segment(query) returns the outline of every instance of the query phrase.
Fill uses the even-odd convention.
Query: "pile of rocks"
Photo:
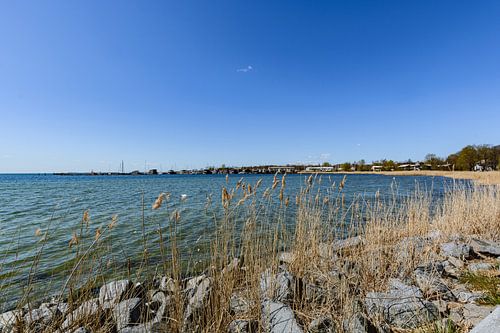
[[[495,310],[495,305],[482,305],[481,301],[485,295],[485,291],[472,291],[467,285],[460,282],[460,276],[465,273],[484,274],[491,276],[500,276],[500,244],[490,241],[473,238],[466,240],[459,237],[454,237],[440,244],[431,262],[416,268],[411,275],[403,279],[391,279],[386,292],[370,292],[366,294],[365,303],[367,314],[394,329],[413,329],[431,324],[437,324],[443,328],[451,326],[465,328],[477,327],[473,332],[500,332],[500,323],[496,331],[481,329],[480,321],[484,320],[488,322],[500,321],[500,310]],[[423,250],[423,243],[430,242],[430,238],[423,237],[418,240],[415,248]],[[404,242],[409,243],[407,238]]]
[[[172,280],[164,277],[157,284],[157,288],[148,291],[140,282],[135,284],[128,280],[112,281],[102,286],[95,298],[88,299],[73,309],[65,302],[54,300],[50,302],[43,303],[35,309],[22,308],[7,312],[0,315],[0,333],[29,332],[66,332],[79,333],[92,332],[94,328],[99,327],[102,332],[136,333],[157,332],[165,332],[167,327],[165,321],[171,307],[175,285]],[[200,310],[210,291],[211,279],[203,275],[185,281],[185,287],[181,292],[187,303],[183,330],[191,333],[193,315]]]
[[[260,286],[257,299],[246,298],[244,292],[235,292],[230,298],[228,311],[234,319],[227,327],[228,333],[249,333],[253,332],[288,333],[353,332],[357,333],[388,332],[414,329],[428,325],[455,326],[463,328],[473,328],[473,333],[500,332],[500,308],[490,305],[480,304],[485,292],[470,290],[469,286],[460,282],[460,276],[465,272],[494,274],[499,268],[500,244],[491,241],[474,238],[465,239],[458,237],[442,240],[435,233],[425,237],[413,237],[402,240],[394,248],[396,258],[407,259],[409,255],[417,256],[430,244],[436,244],[436,239],[440,239],[429,262],[415,268],[411,274],[392,278],[384,291],[363,291],[359,296],[359,310],[350,317],[339,323],[331,315],[323,315],[306,320],[296,317],[296,307],[293,302],[298,299],[321,306],[335,298],[336,290],[319,282],[311,283],[294,276],[289,268],[294,259],[294,253],[282,253],[279,257],[280,265],[277,271],[265,270],[260,277]],[[207,304],[214,286],[214,277],[204,274],[184,281],[178,285],[171,278],[163,277],[147,288],[142,283],[134,283],[128,280],[113,281],[101,286],[98,292],[91,298],[75,306],[55,300],[41,304],[35,308],[25,308],[13,310],[0,315],[0,333],[29,332],[45,332],[78,333],[93,332],[97,326],[101,331],[124,333],[169,332],[168,318],[172,318],[174,295],[180,295],[184,302],[181,332],[202,332],[198,319],[206,310]],[[332,256],[364,245],[363,238],[359,237],[323,246],[325,256]],[[346,272],[357,274],[356,262],[349,261],[338,271],[329,272],[332,277],[339,278]],[[222,275],[244,270],[239,260],[235,259],[222,271]],[[261,315],[255,316],[253,309],[259,309]]]

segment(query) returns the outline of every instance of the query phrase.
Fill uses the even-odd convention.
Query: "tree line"
[[[477,165],[479,165],[486,169],[500,170],[500,145],[496,146],[486,145],[468,145],[456,153],[450,155],[445,159],[448,164],[454,165],[455,170],[472,170]]]
[[[353,163],[347,162],[338,165],[339,169],[345,171],[371,171],[373,166],[378,166],[385,171],[398,170],[402,166],[407,165],[416,167],[418,165],[418,169],[439,170],[451,170],[466,171],[473,170],[477,165],[483,170],[500,170],[500,145],[495,146],[489,145],[468,145],[457,152],[453,153],[446,157],[440,157],[435,154],[427,154],[422,162],[414,162],[410,159],[403,162],[396,162],[392,160],[384,159],[367,164],[364,159]],[[321,166],[331,166],[329,162],[324,162]]]

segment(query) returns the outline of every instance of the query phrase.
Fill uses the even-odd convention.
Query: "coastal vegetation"
[[[234,188],[222,188],[219,196],[207,199],[206,210],[213,212],[214,220],[210,245],[201,256],[183,255],[178,245],[179,226],[186,222],[180,211],[169,209],[170,193],[160,193],[155,201],[144,205],[144,209],[153,209],[157,215],[158,241],[152,242],[144,233],[144,220],[137,224],[137,230],[144,235],[142,255],[137,265],[116,266],[107,254],[112,247],[114,230],[120,227],[119,217],[113,214],[104,225],[93,225],[92,209],[83,212],[79,225],[68,237],[68,247],[75,257],[65,269],[67,277],[58,294],[41,296],[32,288],[39,262],[56,226],[35,230],[34,241],[39,242],[39,249],[33,259],[22,298],[14,309],[0,316],[0,332],[283,332],[464,332],[487,316],[499,302],[500,210],[500,187],[457,184],[451,187],[439,201],[431,193],[418,189],[410,196],[399,197],[395,188],[393,195],[358,196],[349,206],[344,203],[344,192],[348,184],[348,177],[337,183],[328,183],[328,191],[320,190],[319,184],[330,181],[320,175],[309,175],[304,186],[294,197],[285,194],[286,176],[276,175],[270,188],[261,188],[261,180],[251,184],[240,180]],[[161,260],[153,263],[150,253],[161,252]],[[285,212],[292,209],[296,212],[291,221]],[[10,274],[0,268],[1,275]],[[10,287],[0,284],[0,290]]]
[[[389,171],[400,170],[401,166],[405,169],[435,170],[450,171],[454,170],[459,171],[471,171],[477,166],[481,167],[481,171],[490,170],[500,170],[500,145],[495,146],[483,144],[485,145],[469,145],[463,148],[459,151],[451,154],[446,157],[440,157],[432,153],[427,154],[423,160],[419,162],[410,160],[398,162],[390,159],[384,159],[367,164],[363,159],[357,162],[346,162],[339,165],[339,168],[343,171],[373,171],[372,166],[379,166],[381,171]],[[328,162],[327,166],[332,166]]]

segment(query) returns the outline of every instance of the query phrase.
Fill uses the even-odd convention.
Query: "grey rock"
[[[167,332],[165,327],[163,327],[161,323],[155,322],[146,322],[148,323],[144,323],[133,326],[125,327],[118,331],[120,333],[154,333]]]
[[[331,317],[329,316],[321,316],[311,321],[311,322],[308,327],[308,332],[311,333],[332,333],[336,332],[334,323]]]
[[[384,319],[389,324],[401,328],[407,328],[411,329],[436,320],[438,315],[438,310],[434,304],[424,299],[421,290],[414,286],[409,286],[398,280],[392,279],[390,282],[390,287],[389,291],[384,293],[380,292],[372,292],[368,293],[365,299],[365,304],[367,311],[370,316],[378,316]]]
[[[449,312],[448,319],[452,321],[454,324],[458,325],[462,325],[463,323],[463,316],[462,312],[463,312],[461,307],[453,306],[451,307],[449,307]],[[452,304],[454,303],[449,303]]]
[[[264,300],[262,303],[262,313],[263,325],[266,330],[270,333],[302,333],[303,331],[299,326],[296,321],[292,310],[286,305],[284,303],[271,301],[269,300]]]
[[[499,257],[500,255],[500,244],[492,241],[487,240],[473,239],[471,242],[471,246],[472,250],[476,253],[490,256]]]
[[[475,302],[481,299],[485,295],[484,292],[475,291],[471,291],[464,285],[458,285],[452,290],[453,294],[457,297],[458,302],[464,303],[468,303]]]
[[[444,261],[443,264],[444,264],[444,268],[445,276],[448,277],[456,279],[460,276],[460,272],[455,266],[451,264],[447,261]]]
[[[288,271],[287,270],[283,270],[278,273],[276,277],[276,281],[278,285],[278,295],[277,299],[281,301],[288,300],[292,299],[293,295],[293,290],[294,278],[292,274]]]
[[[99,302],[97,298],[89,300],[83,303],[76,309],[69,314],[64,321],[61,328],[65,329],[73,326],[76,322],[85,320],[89,318],[93,318],[99,316],[100,314]]]
[[[293,276],[289,272],[285,270],[280,272],[276,275],[272,274],[270,270],[267,270],[261,274],[260,284],[260,288],[261,292],[263,298],[268,299],[279,301],[284,301],[292,298],[293,292],[291,287],[293,284]]]
[[[421,291],[418,287],[410,285],[405,284],[404,282],[399,279],[390,279],[388,283],[388,285],[390,292],[396,293],[400,293],[402,295],[408,295],[413,297],[422,298],[423,296]]]
[[[115,305],[112,311],[112,315],[115,322],[117,330],[120,330],[130,325],[139,323],[144,304],[141,298],[132,298],[123,301]]]
[[[194,330],[191,327],[196,316],[203,308],[210,294],[212,286],[212,280],[207,277],[202,278],[204,279],[199,280],[199,284],[194,288],[192,289],[184,315],[183,332],[192,331]]]
[[[471,303],[476,302],[483,298],[486,295],[482,292],[459,292],[457,296],[458,301],[464,303]]]
[[[342,324],[344,332],[353,333],[376,333],[383,332],[383,330],[377,329],[365,316],[358,312],[349,318],[344,320]]]
[[[21,310],[13,310],[0,314],[0,332],[8,331],[9,330],[15,326],[16,326],[16,323],[22,321],[23,311]]]
[[[356,237],[351,237],[344,239],[341,240],[337,240],[333,242],[332,247],[333,251],[337,252],[353,248],[358,246],[362,244],[364,239],[360,236],[354,236]]]
[[[252,333],[257,332],[258,328],[257,322],[249,320],[234,320],[229,324],[228,329],[228,333]]]
[[[446,260],[442,262],[444,271],[443,275],[448,277],[457,278],[460,276],[460,270],[464,268],[464,263],[462,260],[452,257],[448,257],[447,260]]]
[[[426,270],[425,268],[419,267],[414,271],[414,275],[418,286],[422,291],[424,295],[430,298],[436,298],[451,301],[455,301],[456,299],[452,292],[444,282],[438,277],[438,273],[433,273]]]
[[[175,282],[173,279],[169,277],[163,276],[160,281],[159,289],[164,292],[170,293],[174,293],[175,291]]]
[[[206,278],[207,278],[205,274],[202,274],[202,275],[188,279],[186,283],[185,292],[189,294],[190,293],[192,293],[194,289],[198,286],[200,282]]]
[[[494,308],[490,306],[479,306],[472,303],[469,303],[464,305],[462,312],[463,317],[466,324],[475,325],[476,325],[485,318],[492,312],[493,312]]]
[[[462,259],[469,259],[470,257],[471,250],[470,246],[462,242],[458,241],[452,241],[454,242],[450,242],[441,244],[440,248],[441,250],[441,254],[447,257],[452,257]]]
[[[478,263],[472,263],[467,266],[469,267],[467,267],[470,272],[477,272],[491,270],[495,267],[493,265],[489,263],[480,262]]]
[[[61,302],[50,302],[46,303],[42,303],[40,307],[40,309],[47,309],[47,310],[59,315],[66,315],[69,310],[69,306],[67,303]]]
[[[464,262],[461,260],[454,257],[449,257],[447,260],[450,264],[454,266],[455,268],[460,269],[464,268]]]
[[[45,325],[49,324],[49,323],[62,315],[62,314],[57,308],[51,309],[45,307],[41,307],[43,308],[34,309],[30,311],[24,315],[24,322],[28,327],[32,327],[34,325],[40,324]]]
[[[106,284],[101,287],[99,293],[99,300],[100,304],[107,308],[107,307],[111,307],[126,298],[127,294],[129,293],[133,286],[132,282],[128,280],[121,280],[117,281],[113,281]]]
[[[167,312],[167,308],[171,301],[171,296],[166,296],[164,292],[158,291],[151,296],[151,302],[147,303],[148,307],[147,320],[151,320],[151,323],[161,322],[164,317],[166,316]]]
[[[500,332],[500,306],[498,306],[495,310],[484,319],[475,326],[470,332],[471,333],[496,333]]]
[[[439,278],[446,275],[445,266],[447,264],[446,261],[433,261],[435,262],[430,262],[426,264],[419,266],[415,269],[415,272],[419,272],[427,274],[437,278]]]

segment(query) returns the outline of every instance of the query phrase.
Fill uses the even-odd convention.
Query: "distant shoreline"
[[[418,171],[363,171],[341,172],[311,172],[303,171],[302,174],[343,174],[347,175],[352,174],[379,174],[393,176],[437,176],[458,179],[465,179],[472,180],[478,184],[493,185],[500,185],[500,171],[487,171],[483,172],[465,171],[448,171],[426,170],[422,170]]]
[[[464,179],[471,180],[478,184],[489,185],[500,185],[500,171],[486,171],[482,172],[466,171],[440,171],[436,170],[404,171],[352,171],[348,172],[344,171],[335,171],[331,172],[319,171],[304,171],[306,170],[295,173],[298,174],[314,174],[337,175],[372,175],[401,176],[422,176],[445,177],[456,179]],[[43,175],[70,176],[138,176],[161,175],[204,175],[204,173],[160,173],[156,174],[146,173],[112,173],[100,172],[96,173],[84,172],[59,172],[55,173],[28,173],[26,174]],[[273,173],[232,173],[229,175],[239,176],[251,174],[255,175],[274,174]],[[227,174],[218,174],[222,176]],[[14,173],[6,173],[10,175]]]

